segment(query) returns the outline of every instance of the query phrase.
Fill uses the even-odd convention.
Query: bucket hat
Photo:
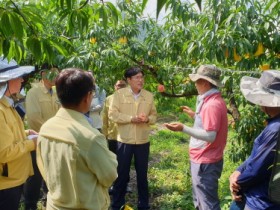
[[[194,74],[189,74],[190,79],[194,82],[195,82],[199,79],[203,79],[206,80],[212,84],[218,87],[223,87],[223,85],[220,81],[220,79],[221,71],[214,65],[201,65]]]
[[[12,59],[12,60],[9,61],[5,58],[1,56],[0,59],[0,98],[2,98],[6,91],[8,87],[8,81],[14,79],[18,78],[31,72],[35,70],[35,67],[33,66],[19,66],[16,61]]]
[[[241,81],[240,86],[241,91],[245,98],[252,103],[257,105],[269,107],[280,107],[280,71],[276,70],[267,70],[262,73],[260,79],[247,76],[242,77]]]

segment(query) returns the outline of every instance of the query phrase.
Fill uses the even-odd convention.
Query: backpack
[[[268,192],[269,198],[271,201],[275,203],[280,204],[280,135],[279,133],[276,145],[276,151],[273,165],[272,166],[272,172],[269,184]]]

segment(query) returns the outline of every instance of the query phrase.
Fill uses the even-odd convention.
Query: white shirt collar
[[[14,104],[14,103],[13,99],[4,95],[4,96],[10,105],[13,106]]]
[[[135,94],[132,90],[131,88],[130,91],[132,94],[135,100],[140,96],[141,92],[141,89],[140,92],[137,94]]]

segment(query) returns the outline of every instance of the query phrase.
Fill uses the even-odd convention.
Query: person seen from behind
[[[165,123],[164,125],[169,129],[173,131],[180,131],[189,134],[191,137],[189,146],[190,164],[193,198],[194,205],[197,210],[221,210],[218,194],[218,181],[221,175],[223,167],[223,154],[226,143],[228,130],[227,109],[225,101],[224,101],[218,88],[223,86],[220,80],[221,71],[215,65],[201,65],[194,74],[189,75],[190,79],[194,82],[198,93],[196,111],[194,111],[187,106],[183,106],[182,110],[195,120],[192,128],[181,123]]]
[[[43,124],[49,119],[55,115],[59,108],[59,105],[54,82],[55,78],[58,73],[58,69],[46,63],[41,66],[41,72],[40,70],[41,77],[41,81],[31,84],[32,85],[31,89],[27,92],[26,101],[26,115],[27,119],[28,127],[38,132]],[[36,151],[31,152],[33,165],[34,169],[34,175],[30,177],[26,182],[24,186],[24,196],[25,210],[37,210],[37,203],[40,197],[40,193],[43,192],[42,201],[42,205],[46,206],[47,189],[36,163]]]
[[[58,97],[62,107],[58,111],[55,116],[44,123],[39,132],[37,151],[37,161],[38,167],[48,187],[47,204],[47,210],[59,209],[62,210],[78,209],[93,210],[107,210],[110,204],[110,198],[108,192],[109,187],[117,177],[117,164],[116,155],[110,151],[107,146],[107,142],[104,136],[90,124],[84,114],[89,111],[94,92],[94,85],[92,77],[85,71],[75,68],[69,68],[61,71],[56,78],[55,83]]]
[[[277,204],[271,201],[268,194],[269,184],[273,164],[276,151],[276,145],[280,131],[280,72],[277,70],[268,70],[263,72],[260,78],[256,78],[245,76],[241,79],[240,88],[242,93],[247,100],[253,104],[260,106],[261,111],[268,115],[267,125],[264,129],[254,141],[253,147],[250,156],[230,175],[230,188],[234,202],[245,202],[245,210],[280,210],[280,204]]]
[[[38,134],[33,130],[25,130],[23,122],[21,118],[15,109],[15,102],[13,95],[19,94],[23,80],[22,77],[27,74],[35,70],[35,67],[31,66],[19,66],[15,60],[8,61],[6,58],[0,57],[0,210],[18,210],[21,196],[23,191],[23,185],[29,176],[33,175],[33,170],[31,156],[30,152],[35,150],[37,138],[35,137],[29,140],[27,136]]]

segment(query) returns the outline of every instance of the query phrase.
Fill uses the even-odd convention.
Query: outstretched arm
[[[169,130],[176,131],[181,131],[188,134],[193,137],[195,138],[209,142],[213,142],[215,140],[217,132],[215,131],[207,131],[203,129],[193,128],[187,126],[182,124],[183,123],[166,123],[163,125],[169,129]]]

